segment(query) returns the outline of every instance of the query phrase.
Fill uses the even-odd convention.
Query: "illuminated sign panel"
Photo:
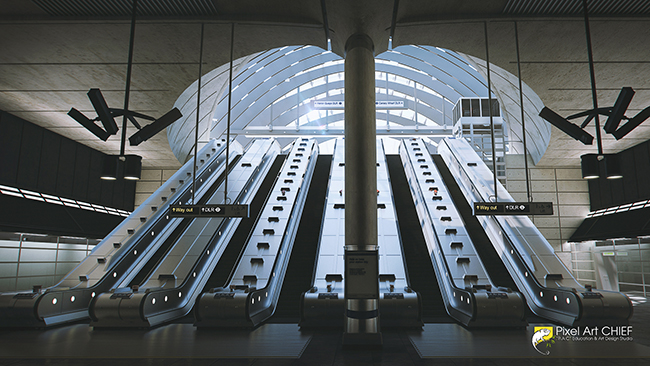
[[[329,110],[341,110],[345,108],[345,103],[342,101],[312,101],[312,109]],[[375,101],[376,109],[406,109],[404,101]]]
[[[504,202],[500,203],[488,202],[474,202],[473,207],[473,216],[482,215],[553,215],[553,202]]]
[[[245,218],[249,217],[249,205],[236,205],[214,204],[212,205],[176,205],[170,206],[170,210],[169,213],[170,217],[240,217]]]

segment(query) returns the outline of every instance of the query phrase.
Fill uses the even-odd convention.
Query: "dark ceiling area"
[[[140,0],[135,37],[130,105],[134,111],[158,117],[170,110],[181,93],[198,78],[201,24],[205,27],[205,49],[202,68],[204,74],[229,62],[231,24],[235,24],[234,59],[286,45],[315,45],[326,49],[329,35],[333,52],[343,56],[345,42],[351,34],[362,32],[372,36],[377,54],[387,50],[389,36],[393,36],[393,47],[412,44],[427,45],[449,49],[483,60],[487,57],[484,29],[488,30],[489,58],[491,63],[517,77],[517,61],[514,27],[516,22],[519,32],[521,78],[541,99],[544,105],[563,116],[592,108],[582,1],[536,0],[393,1],[389,0],[332,1],[328,0],[237,1],[215,0]],[[109,106],[119,106],[123,103],[129,40],[131,0],[67,0],[0,0],[0,32],[4,35],[1,41],[0,70],[3,76],[0,87],[0,109],[107,154],[116,154],[120,148],[116,138],[102,143],[66,114],[73,106],[85,114],[94,112],[85,94],[91,88],[100,88]],[[650,105],[650,49],[641,46],[650,36],[650,0],[589,0],[591,31],[598,98],[602,106],[613,105],[622,87],[631,87],[637,92],[628,110],[632,115]],[[583,145],[554,128],[550,144],[539,165],[579,166],[579,155],[595,152],[595,146]],[[143,157],[143,167],[180,167],[170,148],[164,132],[130,151]],[[621,141],[606,134],[603,141],[605,153],[616,153],[650,139],[650,128],[642,124]],[[593,124],[585,129],[594,136]]]

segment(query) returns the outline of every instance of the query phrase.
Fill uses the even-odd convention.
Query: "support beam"
[[[370,37],[364,34],[356,34],[347,39],[345,50],[345,212],[345,294],[346,304],[344,345],[362,344],[369,345],[381,345],[382,339],[379,327],[378,307],[379,291],[378,274],[377,215],[376,137],[375,86],[374,46]]]

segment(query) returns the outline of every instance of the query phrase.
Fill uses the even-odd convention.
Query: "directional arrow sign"
[[[249,205],[236,205],[215,204],[211,205],[171,205],[169,213],[171,217],[234,217],[249,218]]]
[[[473,216],[482,215],[553,215],[553,202],[500,202],[496,203],[492,202],[474,202],[473,207]]]

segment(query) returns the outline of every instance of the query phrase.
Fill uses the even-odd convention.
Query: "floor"
[[[270,365],[504,365],[554,365],[596,366],[603,365],[650,365],[650,303],[642,299],[635,301],[635,313],[631,321],[633,340],[568,342],[559,340],[551,346],[549,356],[540,355],[532,348],[531,341],[534,323],[526,329],[504,330],[469,330],[454,324],[428,324],[421,330],[382,329],[383,347],[343,347],[340,329],[302,331],[294,324],[269,324],[252,331],[229,331],[197,330],[190,324],[172,324],[149,330],[93,330],[84,324],[76,324],[45,330],[28,330],[0,331],[0,366],[57,365],[88,365],[99,366],[132,365],[142,366],[151,365],[250,365],[261,366]]]

